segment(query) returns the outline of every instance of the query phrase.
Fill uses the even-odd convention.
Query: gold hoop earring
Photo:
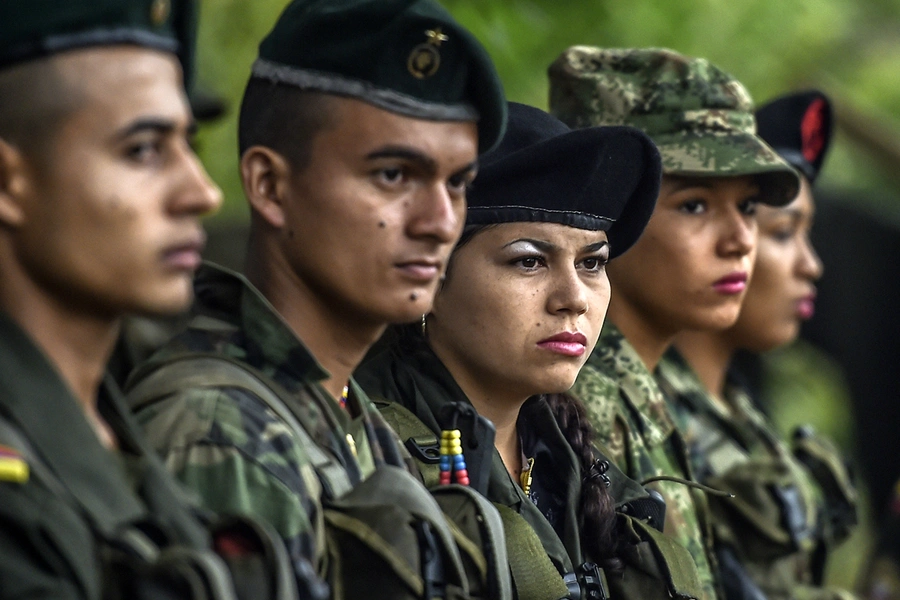
[[[421,332],[423,336],[425,335],[426,331],[426,314],[423,314],[421,318]]]

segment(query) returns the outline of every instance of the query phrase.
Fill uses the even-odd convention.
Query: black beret
[[[607,231],[610,239],[611,258],[622,254],[639,238],[653,211],[659,191],[661,178],[661,160],[658,150],[648,136],[636,128],[624,126],[596,127],[572,130],[556,118],[537,108],[510,102],[507,131],[499,146],[480,160],[479,172],[468,195],[467,224],[477,225],[529,221],[558,223],[582,229]]]
[[[259,48],[259,56],[252,69],[252,76],[328,93],[356,98],[401,115],[428,120],[463,121],[478,120],[480,153],[491,149],[502,135],[506,114],[505,98],[500,80],[486,51],[476,39],[433,0],[294,0],[289,4]]]
[[[757,110],[756,114],[758,134],[788,162],[802,173],[813,184],[820,170],[830,144],[833,130],[833,111],[828,97],[820,91],[812,90],[783,96],[771,101]]]
[[[95,46],[129,44],[142,46],[178,54],[183,64],[186,80],[191,72],[197,17],[197,7],[194,0],[1,0],[0,5],[0,68],[69,50]]]

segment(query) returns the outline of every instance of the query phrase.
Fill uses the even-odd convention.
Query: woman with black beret
[[[356,378],[373,397],[416,459],[427,485],[470,483],[497,505],[504,519],[513,578],[519,598],[564,598],[599,591],[607,585],[602,572],[587,560],[620,571],[642,541],[671,551],[666,539],[636,523],[626,541],[617,525],[616,506],[642,507],[648,502],[645,490],[613,468],[592,443],[593,433],[580,403],[565,394],[598,339],[611,294],[604,266],[636,242],[652,212],[660,182],[660,160],[656,148],[644,134],[630,127],[591,128],[574,132],[542,110],[510,102],[508,132],[498,148],[484,156],[470,193],[466,229],[452,256],[432,311],[417,324],[398,329],[386,349],[363,365]],[[681,570],[657,587],[662,595],[688,591],[696,579],[686,552]],[[621,593],[622,578],[610,576],[609,583]]]

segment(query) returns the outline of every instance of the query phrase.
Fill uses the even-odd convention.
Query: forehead
[[[113,128],[121,126],[134,119],[142,117],[165,118],[180,121],[188,118],[188,109],[182,85],[181,68],[174,55],[154,50],[130,46],[111,46],[82,49],[61,54],[52,59],[55,72],[61,84],[60,94],[70,94],[76,105],[75,117]]]
[[[664,175],[662,182],[661,194],[672,194],[687,190],[706,190],[713,194],[733,193],[751,195],[759,193],[759,186],[755,177],[748,175],[729,177],[716,176],[712,177]]]
[[[606,231],[592,231],[555,223],[537,222],[516,222],[498,224],[485,228],[475,239],[481,238],[485,244],[502,246],[520,240],[542,244],[550,244],[554,249],[562,251],[567,250],[577,251],[591,244],[607,241],[608,237]]]
[[[422,119],[405,116],[380,108],[358,99],[335,96],[329,96],[329,107],[332,111],[333,125],[329,132],[333,138],[343,138],[360,143],[390,143],[419,147],[432,154],[453,153],[470,153],[474,156],[477,151],[477,125],[475,121],[439,121]]]

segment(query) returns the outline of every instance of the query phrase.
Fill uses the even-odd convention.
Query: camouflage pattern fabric
[[[700,482],[733,493],[734,498],[716,496],[709,499],[715,544],[732,548],[748,577],[770,599],[788,600],[792,598],[827,599],[852,597],[848,592],[814,585],[813,554],[820,542],[822,518],[822,496],[813,478],[741,387],[729,382],[722,402],[713,398],[706,390],[693,370],[676,349],[671,348],[660,362],[656,375],[689,450],[694,474]]]
[[[610,459],[629,477],[639,482],[658,476],[671,476],[691,480],[691,474],[683,442],[675,426],[658,385],[634,349],[615,326],[607,319],[599,341],[570,392],[585,404],[592,424],[597,431],[598,442],[608,450]],[[687,548],[695,562],[704,591],[704,600],[720,597],[707,514],[708,507],[703,493],[679,482],[657,481],[646,486],[659,492],[666,501],[665,533]]]
[[[549,68],[550,86],[550,112],[572,128],[609,125],[629,125],[639,128],[649,135],[660,150],[664,174],[690,176],[721,176],[758,175],[766,201],[783,205],[795,197],[799,186],[798,175],[776,152],[757,135],[752,100],[745,87],[737,80],[704,59],[688,57],[668,49],[608,49],[574,45],[562,53]]]
[[[297,441],[288,424],[276,416],[261,399],[242,390],[230,388],[188,389],[138,410],[136,416],[150,442],[164,458],[167,467],[212,510],[253,515],[272,524],[285,541],[293,559],[305,558],[320,568],[324,549],[322,501],[323,489],[303,447]],[[184,352],[217,353],[247,363],[296,395],[294,411],[304,415],[302,422],[316,424],[307,432],[319,447],[339,458],[352,484],[361,482],[382,463],[409,468],[396,437],[363,392],[351,380],[347,411],[343,410],[319,384],[328,375],[260,293],[238,275],[208,264],[196,274],[194,315],[187,329],[156,353],[132,378],[136,378]]]

